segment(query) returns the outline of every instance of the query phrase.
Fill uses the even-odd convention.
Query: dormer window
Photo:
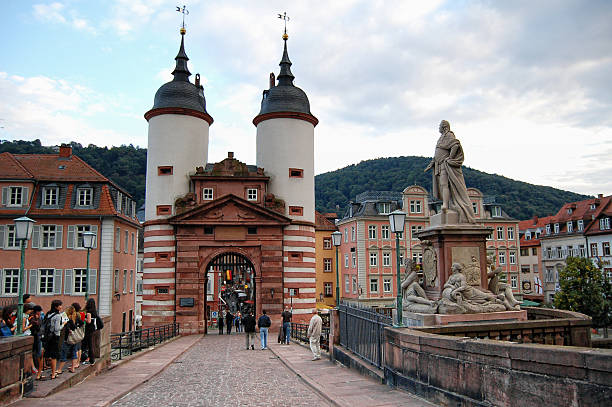
[[[567,233],[573,233],[573,223],[572,221],[568,221],[567,224]]]
[[[560,229],[559,224],[560,223],[555,223],[554,226],[554,233],[557,234],[558,234]]]
[[[526,231],[525,236],[525,240],[531,240],[531,233],[530,231]]]
[[[609,230],[610,228],[610,218],[604,218],[600,219],[600,230]]]
[[[386,203],[380,203],[378,204],[379,214],[387,215],[388,214],[391,212],[390,207],[391,209],[391,204],[388,202],[384,202]]]
[[[247,200],[250,201],[257,201],[258,199],[258,192],[257,188],[247,188]]]
[[[58,187],[50,186],[46,186],[48,187],[43,187],[42,196],[43,196],[42,200],[44,206],[57,206],[59,203],[59,189]]]
[[[584,229],[584,224],[583,220],[578,220],[577,223],[577,227],[578,231],[583,231]]]
[[[491,210],[491,213],[492,217],[501,217],[502,215],[501,207],[499,206],[493,206]]]
[[[572,214],[573,210],[572,208],[568,208],[567,211],[568,214]]]
[[[213,200],[214,195],[213,188],[203,188],[202,191],[202,200]]]
[[[590,209],[593,210],[597,209],[596,208],[596,204],[594,203],[590,205]]]
[[[551,226],[552,225],[548,224],[546,226],[546,234],[549,235],[551,234]]]
[[[89,187],[80,187],[78,188],[77,189],[77,205],[81,207],[87,207],[92,206],[93,202],[93,189]]]

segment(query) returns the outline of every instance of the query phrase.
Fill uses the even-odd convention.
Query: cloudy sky
[[[188,1],[186,48],[191,72],[202,74],[208,111],[215,120],[210,132],[209,160],[218,162],[230,151],[247,163],[255,163],[255,127],[250,123],[259,110],[262,89],[267,87],[269,72],[277,72],[282,50],[282,23],[277,13],[289,13],[289,53],[296,84],[308,93],[313,114],[321,121],[315,131],[317,174],[372,158],[406,155],[432,156],[440,119],[449,120],[466,153],[466,166],[529,182],[590,194],[612,192],[612,1],[352,1]],[[27,1],[5,0],[0,5],[0,34],[3,39],[0,57],[0,140],[39,139],[47,145],[70,141],[101,145],[147,145],[147,124],[142,115],[152,106],[155,91],[169,79],[180,40],[181,15],[175,11],[176,1],[148,0],[89,0]]]

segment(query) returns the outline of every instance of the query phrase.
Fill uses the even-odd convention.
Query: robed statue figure
[[[433,177],[432,184],[434,197],[442,200],[442,211],[444,212],[450,209],[456,211],[459,216],[459,223],[475,223],[472,204],[468,195],[461,167],[464,160],[464,153],[460,143],[455,137],[454,133],[450,129],[450,125],[446,120],[442,120],[439,127],[439,131],[441,135],[437,142],[435,152],[433,159],[425,169],[427,171],[433,168]]]

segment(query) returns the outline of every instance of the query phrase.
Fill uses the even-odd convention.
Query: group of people
[[[260,342],[262,351],[268,349],[268,337],[271,320],[264,308],[261,316],[256,320],[252,311],[249,311],[244,317],[238,312],[236,317],[228,311],[219,315],[219,334],[223,334],[223,329],[224,325],[227,327],[226,332],[230,334],[232,325],[243,327],[245,334],[245,345],[247,350],[254,350],[255,346],[254,341],[255,341],[256,327],[259,328]],[[322,328],[322,320],[315,308],[309,324],[307,335],[309,337],[310,347],[313,354],[313,360],[319,360],[321,356],[320,345],[320,340]],[[282,344],[290,344],[292,314],[288,306],[281,314],[282,320],[279,332],[278,342]],[[239,322],[235,320],[239,318]],[[236,328],[237,332],[241,332]]]
[[[2,309],[2,319],[0,323],[0,336],[11,336],[16,334],[18,324],[21,323],[23,335],[30,335],[34,337],[32,352],[32,365],[28,367],[38,380],[46,378],[43,372],[48,365],[51,370],[50,376],[51,380],[63,373],[63,369],[66,363],[71,362],[68,371],[73,372],[79,367],[81,363],[94,365],[95,361],[95,355],[93,341],[95,332],[103,328],[103,321],[98,315],[94,298],[88,299],[84,311],[78,301],[64,308],[62,301],[57,299],[52,301],[50,308],[45,315],[41,306],[32,303],[29,293],[23,296],[23,321],[17,321],[17,311],[15,306],[7,306]]]

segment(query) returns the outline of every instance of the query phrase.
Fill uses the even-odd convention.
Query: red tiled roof
[[[322,214],[317,211],[315,211],[315,230],[330,230],[334,231],[337,229],[335,225]]]
[[[41,181],[56,181],[89,182],[109,182],[109,180],[77,156],[73,155],[67,158],[60,158],[58,154],[16,154],[12,156],[30,173],[37,179]]]
[[[602,233],[611,233],[611,230],[601,230],[600,227],[599,219],[607,217],[612,217],[612,196],[601,198],[601,202],[595,215],[593,220],[585,229],[585,234],[592,235]]]
[[[519,231],[534,228],[544,228],[547,223],[553,223],[554,216],[547,216],[541,218],[535,217],[528,220],[524,220],[519,222]]]
[[[6,152],[0,154],[0,179],[33,179],[34,177],[14,156],[13,154]]]

